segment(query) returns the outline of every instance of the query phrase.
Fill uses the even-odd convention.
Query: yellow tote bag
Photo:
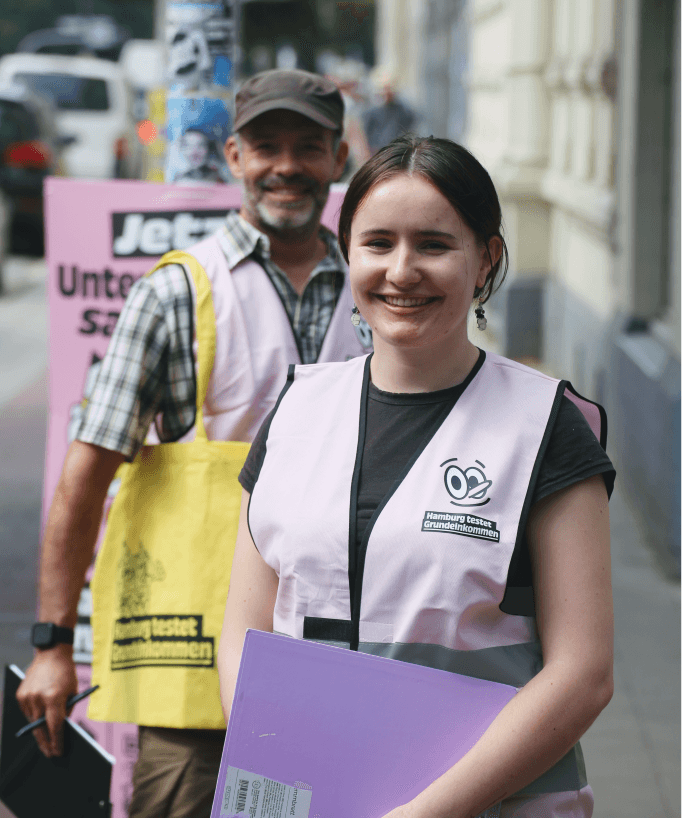
[[[91,719],[170,727],[216,729],[226,727],[220,704],[216,655],[225,606],[238,522],[241,491],[237,478],[249,449],[248,443],[207,440],[202,411],[215,354],[215,318],[210,283],[201,265],[189,254],[174,251],[164,256],[157,266],[173,263],[184,264],[191,272],[196,288],[198,353],[196,439],[192,442],[144,446],[123,474],[121,486],[111,508],[103,543],[98,555],[92,584],[93,602],[93,683],[102,686],[91,698],[88,714]]]

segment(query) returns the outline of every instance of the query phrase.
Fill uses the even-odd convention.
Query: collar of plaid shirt
[[[261,264],[276,290],[289,317],[301,358],[302,363],[314,363],[318,358],[323,341],[345,281],[346,267],[341,255],[336,237],[324,226],[320,226],[320,235],[328,249],[327,255],[317,264],[310,277],[302,294],[298,295],[285,274],[270,258],[270,242],[268,236],[243,219],[237,211],[228,211],[223,229],[219,234],[219,241],[231,270],[250,255]]]
[[[238,211],[232,210],[227,213],[223,230],[219,234],[220,243],[228,262],[228,266],[232,269],[249,256],[255,253],[260,261],[266,261],[282,275],[286,275],[270,261],[270,241],[268,236],[242,218]],[[327,270],[344,273],[345,267],[335,235],[323,225],[320,225],[320,236],[327,247],[328,253],[316,267],[311,275],[311,281],[320,271]]]

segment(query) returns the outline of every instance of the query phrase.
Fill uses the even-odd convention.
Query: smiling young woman
[[[475,297],[485,302],[503,278],[508,264],[498,198],[487,171],[463,148],[445,139],[402,137],[382,149],[352,178],[340,215],[340,245],[348,263],[355,304],[374,332],[374,354],[345,363],[293,368],[275,410],[264,422],[241,474],[243,506],[219,655],[223,705],[229,715],[245,629],[249,627],[335,643],[347,648],[513,685],[520,690],[469,752],[410,802],[396,807],[385,818],[591,818],[594,804],[577,741],[608,701],[612,690],[612,616],[607,498],[616,475],[605,452],[605,417],[602,409],[576,394],[569,385],[497,355],[483,353],[467,338],[467,316]],[[466,513],[471,525],[450,524]]]
[[[372,366],[373,383],[385,390],[395,392],[432,391],[461,383],[478,359],[478,351],[467,337],[467,319],[475,289],[482,290],[491,267],[488,250],[439,190],[423,176],[400,174],[375,184],[355,212],[349,247],[352,292],[359,310],[372,329],[376,354]],[[491,256],[497,260],[501,251],[501,239],[496,235],[491,241]]]
[[[486,171],[463,147],[445,140],[414,142],[410,151],[405,140],[395,140],[361,168],[351,182],[340,213],[339,232],[341,249],[350,265],[351,286],[357,307],[373,331],[376,352],[372,364],[372,382],[390,392],[432,391],[461,383],[477,361],[479,352],[467,338],[467,318],[474,296],[484,302],[504,277],[508,264],[507,249],[501,234],[501,211],[495,189]]]

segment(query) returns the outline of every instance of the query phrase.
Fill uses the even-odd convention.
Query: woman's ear
[[[488,243],[481,248],[481,264],[476,281],[476,285],[480,290],[484,287],[491,270],[496,266],[500,259],[502,251],[502,242],[500,236],[494,236],[489,239]]]
[[[496,235],[489,240],[488,245],[489,252],[492,259],[492,267],[496,266],[500,260],[502,253],[502,239]]]

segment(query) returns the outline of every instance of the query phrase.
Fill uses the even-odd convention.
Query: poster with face
[[[166,182],[185,185],[205,185],[232,182],[223,154],[223,146],[231,131],[230,113],[233,58],[235,42],[236,0],[169,0],[166,4],[167,95],[167,151],[164,172]]]
[[[185,185],[227,183],[232,181],[224,156],[223,147],[231,131],[231,116],[224,101],[218,98],[175,96],[167,98],[167,150],[165,170],[166,182]]]

